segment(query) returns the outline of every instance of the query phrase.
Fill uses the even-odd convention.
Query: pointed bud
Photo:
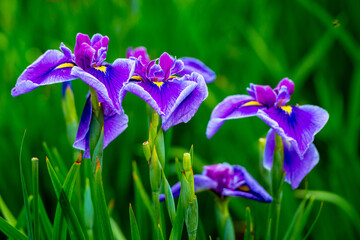
[[[143,149],[145,157],[148,163],[149,164],[151,157],[151,152],[150,145],[149,141],[147,141],[143,143]]]

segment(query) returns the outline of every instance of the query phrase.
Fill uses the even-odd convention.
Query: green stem
[[[235,239],[235,233],[231,217],[229,211],[229,207],[228,209],[230,198],[222,198],[216,197],[215,201],[217,208],[216,210],[217,222],[219,233],[224,237],[221,239]]]

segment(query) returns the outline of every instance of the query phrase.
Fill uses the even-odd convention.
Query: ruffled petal
[[[147,65],[150,61],[150,58],[145,47],[138,47],[133,50],[132,46],[127,49],[126,56],[128,58],[133,57],[139,59],[143,65]]]
[[[315,134],[319,132],[327,122],[329,115],[326,110],[316,106],[309,105],[298,106],[291,106],[275,107],[264,110],[258,110],[257,116],[267,124],[278,134],[287,141],[290,142],[300,157],[302,158],[314,139]]]
[[[291,96],[294,91],[295,86],[293,81],[291,79],[287,78],[283,78],[278,84],[274,90],[274,91],[278,93],[283,86],[287,86],[286,87]]]
[[[200,60],[193,58],[187,57],[183,57],[179,59],[184,63],[184,67],[182,71],[178,72],[179,75],[192,74],[190,73],[194,72],[198,73],[203,76],[206,83],[210,83],[214,81],[216,77],[216,74],[202,62]]]
[[[16,84],[11,93],[14,97],[31,91],[39,86],[46,85],[68,81],[78,78],[71,75],[71,69],[75,66],[74,63],[70,62],[65,55],[61,52],[57,50],[49,50],[42,55],[32,64],[25,69],[18,79]]]
[[[291,184],[292,188],[294,189],[298,187],[302,180],[314,167],[318,163],[319,159],[319,155],[317,150],[314,144],[311,144],[305,153],[302,160],[292,145],[288,142],[283,140],[284,154],[284,170],[286,173],[285,177],[285,181]],[[272,130],[270,130],[267,135],[264,156],[264,167],[270,170],[272,166],[273,162],[273,155],[275,147],[275,132]]]
[[[255,116],[259,109],[267,109],[258,102],[256,102],[254,98],[250,96],[244,95],[233,95],[235,96],[230,96],[226,98],[214,108],[209,121],[206,132],[207,137],[210,138],[214,135],[226,120],[233,119]]]
[[[253,90],[255,94],[256,98],[256,101],[268,107],[273,107],[276,101],[277,96],[276,95],[274,91],[270,86],[254,85],[253,86]]]
[[[103,148],[107,147],[109,143],[115,139],[119,135],[127,128],[128,120],[127,115],[122,112],[120,114],[115,111],[109,104],[105,103],[103,104],[104,122],[104,143]],[[81,118],[75,142],[73,147],[84,151],[84,158],[90,158],[89,145],[89,140],[90,124],[92,115],[92,111],[91,96],[89,95],[86,102]]]
[[[207,98],[208,94],[208,90],[205,82],[203,77],[195,72],[190,75],[186,75],[178,80],[170,81],[166,82],[169,87],[173,88],[172,85],[177,84],[185,85],[186,87],[181,92],[177,97],[175,102],[170,109],[170,111],[165,110],[165,114],[162,118],[162,128],[166,131],[172,126],[176,125],[183,122],[186,123],[194,116],[202,102]],[[184,83],[188,82],[191,84],[186,85]],[[196,83],[195,87],[194,87],[193,83]],[[165,94],[168,96],[171,94]],[[166,101],[168,99],[165,97]]]
[[[83,70],[78,67],[73,68],[72,74],[82,79],[86,83],[93,88],[98,93],[100,102],[106,102],[115,109],[119,113],[123,111],[122,109],[120,96],[123,96],[122,92],[124,83],[128,81],[132,75],[134,70],[134,62],[130,60],[126,59],[118,59],[112,64],[106,64],[100,67],[89,68],[85,70]]]
[[[75,61],[77,65],[84,69],[91,66],[92,63],[94,58],[95,53],[95,49],[91,47],[91,42],[89,36],[84,34],[78,33],[76,37],[76,42],[74,50],[75,57]]]

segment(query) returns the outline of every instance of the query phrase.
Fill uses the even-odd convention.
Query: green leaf
[[[304,210],[306,202],[308,198],[304,198],[297,209],[291,222],[288,228],[287,227],[287,232],[285,234],[283,240],[288,239],[291,233],[292,232],[297,221],[301,216]]]
[[[162,177],[164,189],[165,195],[165,199],[166,205],[169,215],[172,225],[174,225],[176,214],[174,198],[172,193],[171,188],[166,178],[164,171],[162,171]]]
[[[114,238],[117,240],[126,240],[125,236],[124,235],[119,226],[111,216],[110,219],[111,226],[113,230]]]
[[[68,230],[69,228],[70,237],[75,240],[85,240],[85,236],[82,229],[78,219],[73,208],[72,207],[68,198],[63,188],[60,193],[59,201],[63,212],[67,222]]]
[[[247,228],[245,232],[245,236],[244,239],[246,240],[250,240],[254,239],[253,234],[253,225],[251,215],[250,207],[246,207],[246,220]]]
[[[101,168],[99,160],[97,160],[97,165],[95,175],[95,202],[94,207],[95,205],[95,215],[97,218],[97,224],[99,225],[100,229],[100,233],[101,239],[110,239],[108,240],[114,239],[113,232],[111,228],[110,219],[106,202],[103,186],[101,172]]]
[[[14,227],[9,224],[6,220],[1,217],[0,218],[0,231],[4,233],[7,237],[12,238],[18,240],[26,240],[29,238],[27,237]]]
[[[63,182],[65,178],[67,171],[63,161],[59,160],[59,156],[58,154],[55,158],[55,155],[48,147],[46,142],[43,142],[43,146],[48,157],[48,158],[52,161],[54,170],[56,170],[56,173],[60,181]]]
[[[129,208],[130,223],[131,229],[131,236],[132,240],[140,240],[141,238],[140,239],[140,234],[137,222],[131,205],[130,203]]]
[[[33,158],[31,159],[32,163],[32,178],[33,194],[34,198],[33,203],[34,219],[34,239],[36,240],[40,240],[40,225],[39,206],[39,161],[37,158]]]
[[[309,236],[317,221],[320,215],[323,205],[323,201],[322,201],[318,212],[316,217],[314,221],[308,230],[308,231],[304,238],[303,238],[304,240],[308,239]]]
[[[160,129],[157,134],[155,142],[155,149],[160,162],[163,169],[165,168],[165,147],[164,134],[162,129],[160,127]]]
[[[33,234],[33,229],[31,221],[32,218],[29,204],[29,200],[26,183],[25,180],[24,173],[22,165],[23,165],[22,162],[21,154],[26,132],[26,130],[25,130],[21,144],[20,151],[19,161],[21,181],[23,197],[24,201],[25,210],[26,214],[26,218],[28,233],[30,239],[34,239]]]
[[[336,205],[342,209],[349,217],[353,222],[355,226],[359,233],[360,233],[360,218],[355,208],[347,201],[342,197],[336,194],[329,192],[324,191],[296,190],[295,192],[295,196],[299,198],[305,198],[308,193],[310,196],[314,196],[316,200],[318,200],[332,203]]]
[[[3,215],[5,219],[10,225],[15,226],[17,221],[11,212],[8,208],[7,206],[0,195],[0,211]]]

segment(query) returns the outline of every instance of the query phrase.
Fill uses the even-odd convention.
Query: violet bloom
[[[284,147],[284,170],[287,172],[285,180],[292,184],[293,189],[297,187],[303,178],[317,163],[319,159],[319,155],[313,143],[314,137],[325,125],[329,117],[327,111],[319,107],[310,105],[297,106],[287,105],[286,104],[294,90],[294,83],[289,79],[283,78],[274,90],[267,86],[255,85],[251,84],[247,90],[250,96],[242,95],[229,96],[222,102],[216,106],[212,113],[207,129],[207,134],[208,138],[212,137],[220,127],[226,120],[253,116],[257,116],[273,129],[268,133],[264,158],[264,164],[266,168],[271,168],[274,149],[275,147],[275,132],[282,138]]]
[[[211,75],[208,68],[200,62],[185,60],[185,61],[194,63],[186,68],[183,61],[174,59],[168,53],[163,53],[159,59],[150,61],[145,48],[141,47],[134,50],[129,49],[126,56],[135,61],[135,67],[134,74],[130,81],[124,86],[124,90],[128,91],[140,97],[154,109],[162,117],[162,127],[166,132],[170,127],[183,122],[188,122],[194,115],[203,101],[207,98],[208,92],[205,80],[203,74],[207,77],[205,74]],[[198,72],[193,69],[203,67],[201,71]]]
[[[251,175],[247,172],[245,168],[238,165],[231,165],[227,163],[221,163],[223,164],[218,164],[206,166],[203,167],[204,169],[201,175],[194,175],[194,183],[195,191],[198,192],[208,190],[213,192],[221,198],[228,196],[238,197],[242,197],[262,202],[266,202],[268,203],[272,201],[272,197],[261,187]],[[174,197],[178,197],[180,195],[181,185],[180,181],[171,188]],[[160,197],[160,201],[165,201],[165,195],[161,193]]]
[[[90,41],[89,36],[79,33],[76,37],[76,41],[74,53],[62,43],[60,47],[61,51],[55,50],[48,50],[42,55],[21,74],[17,81],[16,86],[11,90],[14,97],[28,92],[33,90],[39,86],[69,81],[79,78],[97,91],[100,102],[106,102],[119,113],[123,112],[119,99],[120,93],[124,83],[128,80],[133,73],[134,65],[133,61],[126,59],[117,59],[111,64],[104,62],[108,47],[109,38],[100,34],[94,34]]]
[[[123,84],[129,80],[133,73],[134,69],[134,62],[128,59],[117,59],[111,64],[104,62],[107,53],[109,38],[96,33],[90,40],[89,36],[79,33],[76,37],[76,41],[74,53],[62,43],[60,47],[61,51],[55,50],[48,50],[41,56],[22,73],[18,79],[16,85],[12,90],[12,95],[17,96],[33,90],[39,86],[69,81],[75,79],[80,78],[97,92],[99,102],[103,103],[104,119],[104,148],[118,135],[127,127],[128,119],[123,110],[119,100],[123,88]],[[88,137],[92,108],[89,97],[82,115],[74,147],[85,151],[85,157],[88,157]],[[66,88],[66,83],[62,86]]]

